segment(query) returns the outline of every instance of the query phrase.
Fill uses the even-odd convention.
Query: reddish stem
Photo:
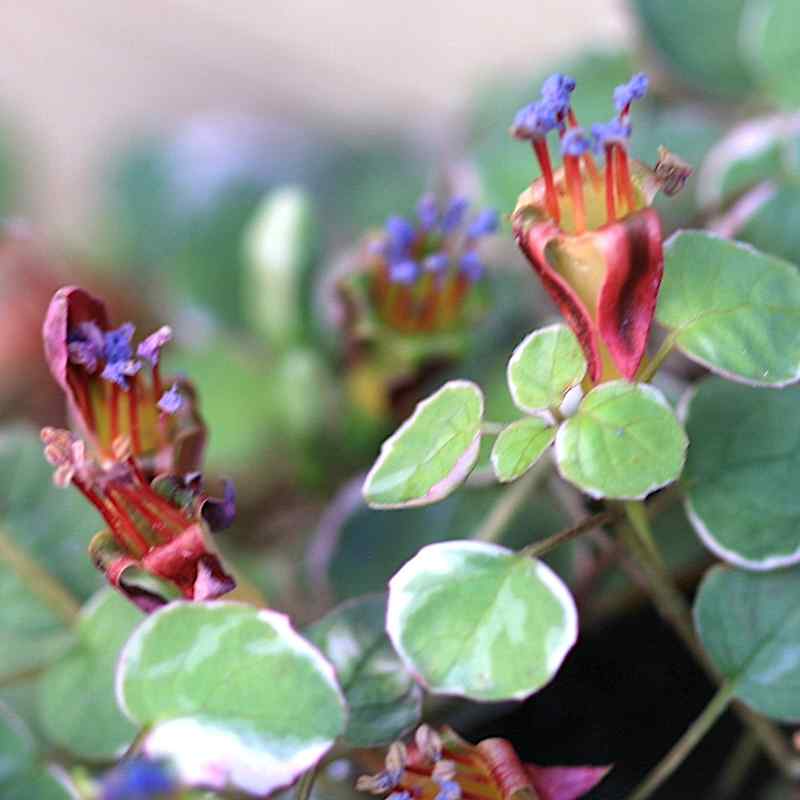
[[[167,541],[171,539],[175,532],[170,530],[169,526],[165,520],[157,514],[144,503],[136,496],[136,492],[127,487],[120,486],[115,488],[150,524],[158,538],[163,541]]]
[[[545,196],[548,212],[557,225],[560,221],[560,213],[559,206],[547,144],[544,138],[534,138],[532,141],[534,151],[538,160],[545,183]]]
[[[617,179],[618,190],[620,195],[625,198],[626,204],[628,209],[628,213],[632,213],[635,209],[635,199],[629,171],[627,153],[622,145],[616,145],[616,157]]]
[[[74,400],[89,430],[94,434],[96,433],[94,413],[88,389],[87,379],[85,373],[68,368],[67,375],[67,380],[72,392]]]
[[[103,501],[84,481],[77,477],[73,476],[72,483],[87,499],[97,509],[112,532],[116,523],[116,518],[109,510]]]
[[[585,232],[586,228],[586,214],[585,210],[579,157],[567,155],[564,158],[565,173],[567,185],[569,191],[573,202],[575,221],[575,230],[576,234],[581,234]]]
[[[613,144],[605,144],[605,150],[606,172],[605,190],[606,199],[607,221],[610,223],[616,221],[615,193],[614,150]]]
[[[106,493],[107,500],[116,513],[117,517],[116,521],[117,525],[112,527],[112,531],[115,535],[118,533],[122,534],[119,530],[120,526],[129,538],[124,547],[134,552],[133,553],[138,559],[150,550],[150,545],[136,529],[127,512],[123,505],[113,496],[110,486]]]

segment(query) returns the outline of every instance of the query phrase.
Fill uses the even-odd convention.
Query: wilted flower
[[[114,459],[99,461],[89,454],[83,441],[68,431],[45,427],[41,433],[46,460],[55,467],[54,481],[59,487],[74,486],[97,510],[108,527],[94,537],[89,548],[91,557],[110,583],[144,611],[149,612],[168,601],[171,593],[157,582],[143,577],[142,573],[172,584],[174,592],[189,600],[212,600],[235,588],[235,581],[226,571],[210,540],[209,527],[220,524],[219,511],[227,505],[231,513],[224,516],[223,525],[231,522],[233,497],[229,495],[224,501],[212,501],[200,491],[199,476],[161,476],[150,483],[142,473],[130,450],[128,437],[117,437]]]
[[[520,110],[510,130],[515,137],[531,141],[543,175],[520,195],[513,217],[514,232],[520,246],[581,343],[589,365],[588,374],[592,384],[622,376],[630,380],[635,377],[645,352],[663,270],[662,235],[657,211],[648,207],[659,189],[664,187],[670,195],[682,187],[692,170],[685,163],[663,150],[655,170],[628,157],[627,146],[632,129],[629,120],[631,104],[646,95],[647,77],[641,73],[613,92],[617,116],[608,123],[593,125],[589,134],[579,127],[569,99],[576,82],[560,74],[546,80],[540,100]],[[557,130],[564,166],[556,172],[552,169],[546,135]],[[592,153],[604,156],[602,168],[596,163]]]
[[[472,747],[448,727],[437,732],[425,724],[417,729],[414,743],[407,748],[399,742],[392,745],[387,754],[384,770],[375,775],[361,776],[356,785],[357,790],[397,800],[510,800],[512,796],[532,798],[539,800],[575,800],[585,794],[601,781],[608,771],[608,767],[544,767],[521,763],[509,741],[501,739],[487,739]]]
[[[226,483],[223,499],[210,498],[203,490],[200,470],[206,431],[195,405],[195,393],[186,381],[175,381],[165,391],[160,370],[160,350],[171,340],[171,330],[164,326],[133,347],[134,326],[128,323],[111,329],[102,303],[81,289],[69,287],[59,290],[51,302],[44,325],[45,352],[51,372],[65,392],[80,435],[48,427],[41,431],[47,460],[55,467],[54,481],[59,487],[75,486],[98,511],[108,527],[93,538],[89,554],[110,583],[145,611],[150,611],[176,595],[195,600],[214,599],[236,587],[210,541],[209,530],[220,530],[230,525],[235,514],[235,495],[232,484]]]
[[[43,328],[46,359],[52,374],[67,395],[69,409],[82,436],[102,458],[112,458],[114,444],[118,437],[127,437],[134,457],[145,474],[152,476],[162,471],[191,472],[200,468],[205,443],[205,429],[196,408],[194,391],[187,381],[170,382],[166,391],[160,368],[160,351],[171,339],[171,329],[165,325],[134,346],[134,325],[127,323],[112,329],[103,302],[78,287],[65,287],[56,292],[49,306]]]

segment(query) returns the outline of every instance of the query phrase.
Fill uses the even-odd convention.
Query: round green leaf
[[[363,490],[366,501],[374,508],[397,508],[424,505],[436,502],[446,497],[468,476],[477,459],[480,445],[480,429],[483,412],[483,398],[480,388],[471,381],[456,380],[447,383],[435,393],[418,404],[413,414],[382,446],[380,455],[367,476]]]
[[[671,330],[676,344],[688,357],[728,379],[761,386],[784,386],[800,379],[800,275],[793,265],[739,243],[721,239],[700,231],[684,231],[672,236],[665,245],[665,271],[656,313],[658,321]]]
[[[800,682],[800,570],[796,568],[770,573],[754,573],[716,566],[708,572],[701,584],[695,603],[695,624],[701,640],[712,662],[725,678],[736,683],[735,696],[757,711],[778,720],[797,722],[800,718],[800,693],[796,690]]]
[[[104,588],[83,608],[77,627],[78,642],[69,653],[46,671],[39,686],[38,705],[39,724],[47,737],[55,744],[81,758],[92,760],[109,760],[122,754],[135,737],[136,729],[119,710],[114,689],[115,666],[121,649],[136,626],[144,617],[139,610],[114,590]]]
[[[189,603],[177,602],[156,611],[139,626],[122,652],[117,673],[117,691],[123,711],[140,726],[154,726],[143,746],[150,756],[171,758],[184,782],[214,789],[234,787],[256,794],[265,794],[286,785],[319,760],[346,727],[346,706],[331,666],[319,652],[292,629],[287,617],[275,612],[229,602]]]
[[[675,480],[681,473],[688,443],[686,435],[660,391],[647,384],[631,384],[624,381],[616,381],[600,385],[587,394],[575,415],[562,424],[556,437],[555,454],[558,467],[563,477],[594,498],[642,499],[652,492]]]
[[[422,692],[397,656],[385,632],[386,600],[385,595],[373,595],[350,601],[333,610],[307,631],[308,637],[333,664],[350,709],[348,724],[344,739],[352,747],[371,747],[388,744],[401,737],[420,721],[422,702]]]
[[[737,97],[752,89],[753,82],[740,48],[740,27],[748,0],[633,0],[643,32],[660,57],[678,76],[684,83],[696,89],[703,89],[726,96]]]
[[[530,417],[511,424],[502,431],[497,438],[491,454],[491,459],[496,477],[502,482],[510,482],[520,477],[535,463],[555,439],[556,429],[540,418]]]
[[[587,365],[579,343],[570,329],[562,324],[556,324],[530,333],[515,350],[508,364],[508,385],[513,399],[518,408],[529,413],[560,406],[568,390],[580,383],[586,373]]]
[[[5,800],[68,800],[72,796],[57,778],[39,761],[33,738],[23,722],[5,707],[0,704],[0,796]]]
[[[800,21],[797,13],[798,9],[795,0],[750,0],[749,12],[746,16],[743,31],[746,50],[752,65],[767,90],[778,103],[790,109],[796,109],[800,103],[800,88],[797,77],[800,66],[800,49],[797,44],[800,37]]]
[[[767,570],[800,562],[800,516],[796,480],[800,462],[800,388],[793,387],[779,391],[760,390],[729,383],[719,379],[710,379],[701,383],[687,404],[687,429],[692,443],[684,472],[687,512],[695,529],[705,544],[719,557],[746,569]]]
[[[517,554],[497,545],[474,541],[454,541],[426,546],[391,579],[386,629],[398,653],[417,678],[433,692],[463,696],[478,700],[523,699],[551,681],[577,637],[577,613],[571,594],[555,573],[543,563]]]

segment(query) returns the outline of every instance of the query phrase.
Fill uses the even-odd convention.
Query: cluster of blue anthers
[[[629,169],[627,146],[631,133],[629,116],[632,103],[644,97],[649,86],[646,74],[639,73],[613,91],[617,116],[608,122],[593,124],[589,133],[579,126],[571,104],[571,96],[576,86],[575,79],[557,72],[545,80],[538,100],[523,107],[516,115],[511,128],[512,135],[518,139],[530,141],[540,165],[545,188],[545,200],[549,215],[558,223],[561,215],[560,201],[547,144],[547,135],[554,130],[558,132],[564,165],[564,175],[568,196],[574,211],[576,233],[583,233],[587,222],[584,204],[582,169],[589,175],[597,190],[605,183],[607,222],[613,222],[624,204],[629,213],[635,211],[636,201]],[[601,176],[590,151],[605,154],[605,175]]]
[[[140,371],[143,361],[149,361],[154,368],[158,366],[161,349],[171,340],[172,332],[168,326],[164,326],[139,343],[136,353],[137,357],[133,357],[132,340],[135,329],[132,323],[126,323],[117,328],[104,333],[93,321],[80,323],[70,330],[68,338],[68,353],[71,362],[83,366],[90,373],[96,373],[102,363],[101,378],[126,391],[130,388],[128,381]],[[181,407],[182,399],[177,387],[173,386],[161,395],[158,404],[159,410],[169,414],[176,413]]]
[[[375,243],[374,252],[385,259],[390,281],[410,286],[427,272],[442,280],[454,265],[473,283],[483,276],[484,266],[476,249],[479,239],[495,232],[498,226],[498,214],[492,209],[484,210],[463,230],[469,205],[468,199],[459,196],[452,199],[444,210],[440,211],[436,198],[431,194],[425,194],[417,204],[417,220],[416,224],[401,216],[392,216],[387,220],[383,237]]]

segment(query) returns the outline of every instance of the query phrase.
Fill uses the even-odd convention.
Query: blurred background
[[[83,603],[103,582],[84,553],[99,520],[76,494],[53,489],[36,428],[66,424],[64,400],[42,359],[40,327],[51,294],[60,285],[77,282],[106,299],[115,325],[132,319],[142,337],[166,322],[176,331],[164,368],[194,381],[209,431],[208,477],[232,476],[239,494],[237,523],[218,540],[250,599],[287,611],[301,627],[344,600],[383,590],[389,577],[426,543],[470,536],[503,492],[487,478],[487,451],[468,487],[434,507],[379,513],[363,508],[358,489],[382,442],[424,395],[452,376],[476,379],[486,391],[488,419],[502,423],[518,418],[505,384],[505,363],[522,336],[556,317],[511,239],[507,216],[537,171],[530,148],[507,135],[516,109],[536,98],[543,77],[556,69],[576,76],[575,109],[585,125],[611,117],[613,88],[641,69],[651,76],[651,92],[633,112],[632,154],[652,165],[662,143],[695,166],[696,176],[679,197],[657,200],[665,231],[717,222],[754,188],[770,186],[736,234],[765,250],[796,261],[800,240],[799,18],[791,0],[481,0],[256,3],[252,0],[101,3],[90,0],[0,3],[0,216],[0,527]],[[620,798],[655,763],[699,712],[710,694],[708,682],[609,555],[582,541],[558,550],[550,563],[569,582],[580,606],[583,636],[554,683],[522,705],[433,704],[432,719],[456,726],[467,737],[508,736],[525,758],[542,763],[615,763],[615,769],[591,797]],[[446,332],[411,336],[386,324],[362,290],[370,275],[362,239],[394,213],[413,217],[417,198],[430,189],[444,202],[458,194],[501,213],[501,231],[480,246],[487,273]],[[39,669],[64,645],[63,624],[28,612],[37,605],[0,566],[0,626],[14,669],[0,659],[0,697],[45,740],[69,752],[88,723],[66,733],[31,702]],[[739,733],[735,719],[725,718],[658,798],[791,798],[787,786],[769,786],[771,771],[753,752],[742,775],[730,757]],[[591,510],[581,500],[546,482],[510,526],[504,542],[518,547],[549,535]],[[710,560],[678,507],[659,517],[657,532],[676,577],[690,594]],[[674,401],[698,372],[672,361],[661,386]],[[321,796],[352,797],[350,779],[319,782]],[[742,137],[740,126],[753,123],[759,135]]]

